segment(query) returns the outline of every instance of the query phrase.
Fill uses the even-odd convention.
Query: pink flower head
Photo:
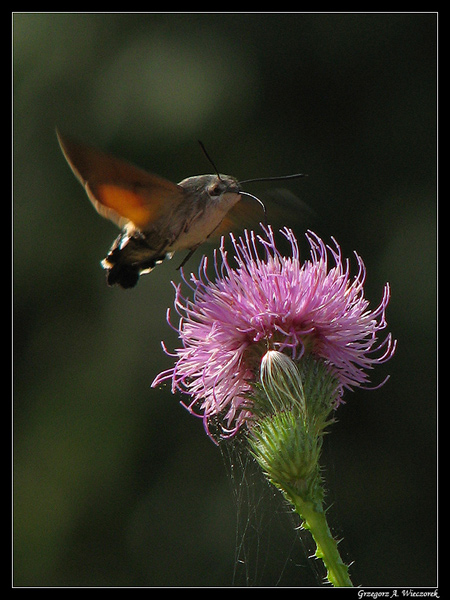
[[[253,382],[257,379],[262,356],[269,348],[287,353],[297,362],[307,352],[326,361],[338,381],[337,405],[345,388],[359,387],[369,382],[367,370],[391,358],[396,347],[391,334],[378,342],[378,332],[386,327],[385,312],[391,292],[387,283],[380,305],[372,312],[364,295],[365,268],[362,259],[355,253],[358,269],[357,275],[351,278],[349,261],[342,259],[340,247],[333,239],[334,248],[328,246],[315,234],[309,231],[306,236],[311,248],[311,258],[301,264],[297,240],[290,229],[284,228],[282,232],[291,245],[291,257],[282,256],[276,247],[273,232],[269,226],[262,237],[250,231],[237,240],[231,235],[235,253],[236,268],[230,265],[223,237],[219,252],[215,252],[215,282],[207,276],[207,258],[203,256],[197,276],[191,273],[189,286],[193,293],[193,301],[182,296],[180,284],[176,288],[175,307],[180,317],[177,330],[183,346],[175,351],[176,362],[173,368],[159,374],[152,384],[153,388],[166,380],[172,380],[172,392],[180,391],[190,395],[191,401],[186,406],[192,413],[202,417],[207,431],[212,420],[221,419],[223,436],[232,436],[251,414],[250,394]]]

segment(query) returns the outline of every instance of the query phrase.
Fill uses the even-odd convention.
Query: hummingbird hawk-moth
[[[63,153],[73,172],[84,188],[93,205],[99,214],[109,219],[122,229],[102,263],[107,272],[107,281],[109,285],[119,284],[123,289],[136,286],[141,274],[148,273],[166,258],[170,258],[175,251],[188,250],[187,255],[180,266],[184,264],[197,248],[213,234],[231,227],[228,219],[230,212],[241,200],[243,196],[258,201],[265,210],[264,204],[255,196],[241,189],[241,184],[256,180],[239,181],[234,177],[217,173],[189,177],[176,184],[113,156],[62,135],[57,130],[57,136]],[[303,176],[299,174],[287,178]]]

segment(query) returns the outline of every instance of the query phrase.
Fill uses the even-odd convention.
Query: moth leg
[[[199,246],[201,244],[197,244],[197,245],[190,249],[190,250],[181,263],[177,268],[177,270],[180,270],[192,256],[193,254]]]

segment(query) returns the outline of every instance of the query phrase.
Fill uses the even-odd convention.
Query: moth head
[[[232,194],[236,196],[235,201],[239,200],[239,196],[241,192],[239,184],[235,178],[231,176],[220,174],[209,174],[190,177],[185,179],[178,184],[181,187],[189,194],[195,195],[195,196],[206,193],[209,198],[213,200],[219,200],[226,194]]]

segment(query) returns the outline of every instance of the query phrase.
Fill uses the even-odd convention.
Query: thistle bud
[[[286,355],[281,352],[273,350],[269,350],[263,357],[261,361],[260,376],[261,385],[269,402],[271,408],[273,412],[280,410],[289,410],[295,404],[301,413],[305,413],[305,403],[303,385],[297,365]]]
[[[264,356],[261,363],[260,378],[261,385],[254,398],[254,412],[259,416],[251,428],[250,443],[254,456],[271,482],[279,488],[289,497],[292,491],[319,506],[323,499],[319,462],[322,440],[323,427],[329,422],[330,402],[318,402],[314,396],[309,402],[307,383],[313,393],[318,387],[310,385],[310,371],[317,375],[317,365],[315,360],[303,359],[301,369],[288,355],[270,349]],[[334,383],[328,387],[335,392],[336,387]],[[318,406],[323,413],[317,414]]]

